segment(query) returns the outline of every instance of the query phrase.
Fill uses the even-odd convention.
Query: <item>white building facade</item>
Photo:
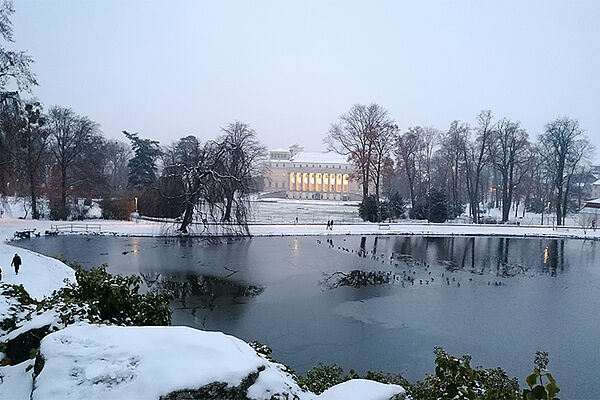
[[[303,147],[295,145],[287,149],[277,149],[269,151],[269,159],[266,163],[264,177],[264,190],[266,194],[275,197],[284,197],[290,199],[332,200],[339,201],[362,200],[362,188],[353,178],[355,170],[351,164],[347,162],[346,157],[333,153],[304,152]]]

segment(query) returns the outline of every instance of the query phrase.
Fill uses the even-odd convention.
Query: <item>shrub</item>
[[[504,370],[499,368],[491,369],[475,369],[470,366],[471,357],[465,354],[459,358],[447,354],[442,348],[436,347],[434,351],[436,364],[435,375],[426,377],[425,382],[418,382],[407,387],[407,391],[413,398],[426,400],[441,399],[470,400],[521,400],[520,389],[516,378],[510,379]]]
[[[100,201],[100,206],[102,210],[102,218],[106,219],[121,220],[129,220],[131,213],[135,211],[135,204],[133,200],[129,199],[104,199]]]
[[[143,294],[139,293],[141,278],[137,276],[129,276],[111,275],[106,270],[106,264],[86,272],[80,267],[76,267],[76,277],[78,284],[70,283],[55,295],[50,305],[57,305],[64,323],[69,323],[80,317],[95,322],[105,322],[124,325],[169,325],[171,320],[171,311],[169,307],[170,295],[164,292],[158,293],[148,292]]]
[[[331,387],[340,383],[347,381],[353,377],[343,375],[343,369],[336,365],[324,365],[320,363],[318,365],[306,373],[306,377],[298,376],[297,379],[298,384],[302,389],[311,391],[316,394],[319,394]]]
[[[383,201],[379,201],[379,211],[377,208],[377,200],[375,195],[370,195],[362,200],[362,201],[359,205],[359,216],[364,220],[372,222],[377,222],[386,220],[392,218],[399,218],[405,213],[405,203],[401,196],[396,192],[390,192],[388,200]]]

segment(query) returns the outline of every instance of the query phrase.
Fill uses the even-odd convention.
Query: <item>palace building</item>
[[[273,197],[282,197],[290,199],[339,200],[339,201],[356,200],[362,200],[362,190],[359,184],[352,178],[354,169],[345,156],[333,153],[305,152],[302,146],[294,145],[287,149],[276,149],[269,151],[269,160],[265,162],[264,183],[264,192]]]

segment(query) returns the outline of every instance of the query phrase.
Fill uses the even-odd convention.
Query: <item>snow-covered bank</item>
[[[359,379],[336,385],[318,396],[313,393],[302,390],[283,366],[266,359],[240,339],[217,332],[209,332],[183,327],[121,327],[80,323],[48,335],[42,341],[38,358],[33,369],[31,360],[15,366],[0,367],[0,399],[23,400],[30,398],[34,400],[59,399],[65,400],[94,399],[208,399],[231,398],[248,399],[349,400],[353,399],[370,400],[402,399],[406,391],[401,386],[385,384]]]
[[[44,224],[37,224],[37,221],[13,219],[0,219],[0,267],[2,270],[2,278],[0,282],[19,285],[22,284],[31,297],[38,300],[50,295],[55,290],[59,289],[65,285],[65,280],[75,281],[75,275],[73,269],[58,260],[48,257],[26,250],[14,247],[6,243],[7,240],[11,239],[17,230],[33,229],[38,225],[43,229],[42,225],[48,225],[44,220]],[[11,264],[13,256],[18,253],[23,262],[17,276]],[[4,310],[0,307],[0,316]]]
[[[419,222],[335,224],[332,230],[327,230],[325,222],[321,224],[249,224],[250,236],[307,236],[330,235],[416,235],[481,236],[530,237],[571,238],[584,239],[600,239],[600,228],[595,231],[572,226],[564,227],[532,225],[492,225],[458,224],[447,223],[443,224],[432,224]],[[101,234],[107,235],[148,237],[157,236],[177,236],[178,223],[172,222],[165,222],[144,220],[140,219],[136,221],[121,221],[97,220],[92,222],[101,229],[90,230],[87,234]],[[21,220],[15,219],[0,220],[0,240],[10,239],[15,231],[36,228],[39,233],[50,229],[52,224],[68,228],[61,232],[67,234],[71,233],[68,227],[74,225],[73,234],[86,234],[84,230],[76,228],[86,223],[66,222]],[[192,224],[189,229],[189,236],[216,235],[227,235],[227,232],[219,231],[213,226],[206,231],[201,224]]]

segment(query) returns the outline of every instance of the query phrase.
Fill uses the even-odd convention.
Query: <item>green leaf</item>
[[[533,394],[535,399],[543,400],[547,399],[547,395],[546,391],[544,387],[540,385],[536,386],[535,386],[532,391]]]
[[[526,381],[529,387],[532,388],[534,387],[537,382],[538,376],[538,374],[534,372],[533,374],[529,375],[526,379]]]
[[[557,383],[553,380],[545,386],[548,393],[548,397],[553,398],[560,390],[556,384]]]

